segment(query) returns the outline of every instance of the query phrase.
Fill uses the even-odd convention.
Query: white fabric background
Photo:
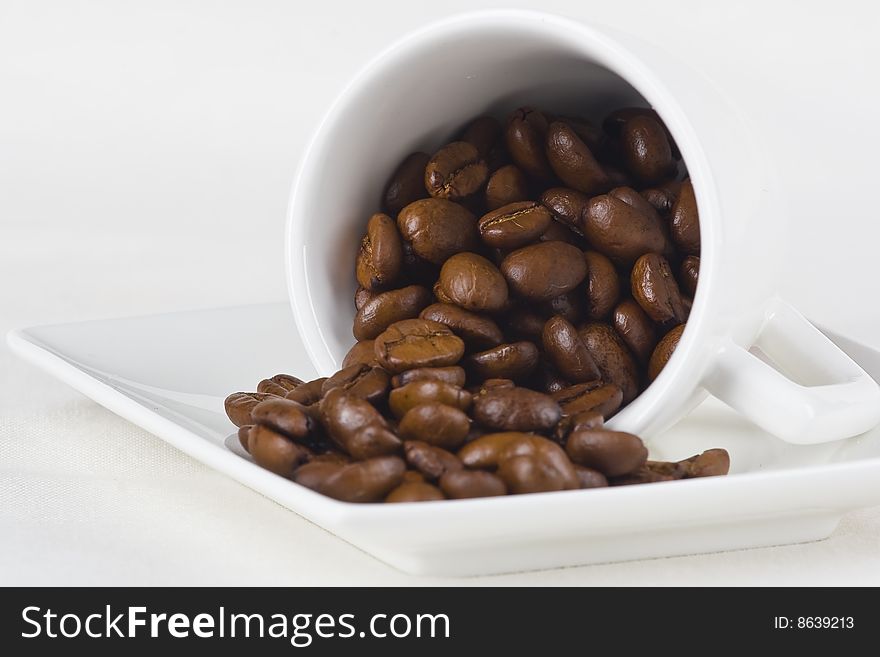
[[[444,14],[496,4],[450,0],[442,4],[402,2],[180,2],[58,2],[4,0],[0,5],[0,330],[31,324],[277,300],[285,296],[281,240],[288,187],[301,149],[320,114],[345,81],[373,54],[404,31]],[[402,584],[453,583],[402,575],[235,482],[218,475],[10,355],[0,349],[0,584]],[[880,148],[877,16],[857,2],[819,3],[707,3],[688,0],[590,2],[542,1],[541,8],[604,22],[645,35],[688,58],[722,84],[775,149],[798,149],[807,164],[795,174],[786,171],[795,216],[786,296],[815,319],[880,348],[875,272],[878,219],[873,199]],[[880,584],[880,508],[848,514],[830,540],[812,544],[466,580],[478,584]]]

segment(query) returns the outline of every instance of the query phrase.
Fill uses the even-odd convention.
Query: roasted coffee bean
[[[588,194],[595,194],[606,190],[610,187],[607,175],[588,147],[568,124],[557,121],[548,126],[546,141],[547,160],[558,177],[569,187]]]
[[[583,466],[575,465],[574,468],[580,484],[580,488],[583,489],[606,487],[609,485],[606,476],[597,470]]]
[[[658,226],[662,234],[665,243],[662,252],[665,256],[671,256],[675,254],[673,243],[669,235],[667,222],[663,219],[655,208],[638,192],[634,188],[627,186],[622,186],[613,188],[609,193],[609,195],[623,201],[647,217]]]
[[[729,474],[730,460],[729,453],[724,449],[717,448],[708,450],[684,461],[687,467],[687,472],[686,477],[690,478],[712,476],[720,476]]]
[[[457,408],[436,402],[428,402],[413,407],[403,415],[398,427],[398,432],[401,438],[408,441],[416,440],[425,442],[429,444],[451,450],[456,449],[462,445],[470,429],[470,422],[467,415]]]
[[[584,231],[587,238],[596,249],[619,264],[628,265],[644,254],[649,252],[662,253],[668,250],[668,242],[658,218],[647,213],[612,194],[604,194],[590,199],[584,214]]]
[[[700,259],[699,256],[689,255],[682,262],[679,273],[679,280],[681,288],[688,296],[695,297],[699,276]]]
[[[472,396],[469,392],[451,384],[440,381],[424,380],[418,380],[398,388],[393,389],[389,395],[389,406],[394,416],[398,418],[403,418],[409,410],[421,404],[436,402],[450,406],[463,411],[469,410],[472,400]]]
[[[525,379],[536,367],[539,357],[538,350],[532,342],[520,341],[501,345],[466,357],[463,364],[468,372],[478,380],[482,380],[490,378],[507,378],[515,380]]]
[[[568,416],[587,412],[598,413],[605,419],[611,417],[620,407],[623,401],[623,393],[620,387],[614,384],[603,384],[599,381],[577,384],[551,394],[560,406],[564,415]]]
[[[463,141],[458,141],[446,145],[432,156],[425,169],[425,186],[432,197],[453,200],[460,200],[475,193],[485,184],[488,174],[487,165],[474,145]]]
[[[251,415],[253,408],[259,403],[267,399],[277,398],[278,396],[270,393],[256,392],[238,392],[230,395],[225,399],[224,404],[226,413],[230,420],[235,426],[240,427],[253,423]]]
[[[654,253],[648,253],[639,258],[634,264],[631,274],[631,290],[634,299],[652,320],[662,325],[678,324],[687,320],[687,314],[678,285],[667,260],[661,255]]]
[[[366,304],[358,311],[355,317],[353,328],[354,337],[358,340],[369,340],[375,338],[392,324],[405,319],[416,318],[421,311],[431,303],[432,299],[431,292],[422,286],[413,285],[381,293]]]
[[[391,383],[394,388],[401,387],[415,381],[424,380],[442,381],[460,387],[464,385],[465,381],[465,373],[464,369],[458,366],[451,366],[447,367],[431,367],[419,368],[407,370],[396,375],[392,378]]]
[[[685,324],[681,324],[670,330],[659,342],[651,355],[648,365],[648,379],[653,382],[657,377],[670,359],[680,340],[685,328]]]
[[[550,213],[544,205],[531,201],[521,201],[508,204],[493,210],[479,220],[478,227],[482,241],[492,247],[503,249],[515,249],[526,245],[534,241],[544,233],[552,220]]]
[[[435,486],[425,482],[403,482],[391,491],[385,499],[385,503],[420,502],[441,500],[445,498],[441,490]]]
[[[266,426],[276,432],[280,433],[293,440],[302,441],[315,430],[315,422],[302,405],[283,398],[275,398],[262,401],[253,408],[251,415],[253,423]]]
[[[477,150],[481,158],[487,160],[492,150],[500,140],[501,132],[501,126],[496,118],[489,116],[482,116],[475,119],[467,125],[463,132],[460,140],[472,144]]]
[[[582,252],[574,246],[561,242],[541,242],[514,251],[504,258],[500,268],[511,290],[518,295],[532,301],[546,301],[572,290],[583,281],[587,273],[587,266]]]
[[[584,232],[583,227],[583,218],[590,200],[588,196],[576,190],[564,187],[553,187],[546,190],[541,197],[541,202],[549,211],[554,219],[563,224],[570,230],[582,236]]]
[[[523,455],[510,458],[502,462],[498,469],[497,474],[504,482],[510,494],[520,494],[557,491],[564,489],[562,480],[555,468],[544,460],[536,456]]]
[[[624,342],[640,363],[645,364],[650,357],[657,342],[656,330],[654,325],[639,305],[631,299],[624,299],[614,310],[612,317],[612,325]]]
[[[544,327],[542,337],[542,342],[545,354],[565,379],[574,383],[578,383],[600,379],[600,372],[586,346],[581,339],[576,328],[568,321],[559,315],[549,318]]]
[[[396,216],[404,207],[417,200],[426,198],[428,194],[424,184],[425,170],[431,156],[426,153],[416,152],[407,156],[395,171],[388,183],[383,196],[383,208],[392,216]]]
[[[568,490],[580,488],[580,484],[573,465],[563,449],[558,445],[544,437],[532,435],[512,441],[501,450],[497,473],[505,482],[510,492],[516,494],[557,490]]]
[[[322,386],[327,377],[322,377],[303,384],[288,393],[285,398],[298,403],[304,406],[309,406],[318,402],[322,396]],[[372,354],[372,345],[369,346]]]
[[[261,425],[254,425],[248,435],[248,450],[256,464],[280,476],[291,477],[299,465],[307,460],[309,456],[309,452],[306,448],[267,426]]]
[[[644,183],[650,184],[659,182],[671,176],[675,170],[675,164],[667,134],[661,122],[647,115],[633,117],[626,121],[621,129],[620,138],[627,170]]]
[[[322,386],[322,394],[326,395],[326,393],[335,388],[341,388],[349,394],[366,400],[375,405],[379,404],[387,397],[390,381],[390,375],[380,367],[374,367],[361,363],[343,369],[327,379]]]
[[[519,440],[530,438],[535,434],[514,431],[485,434],[466,444],[458,451],[457,456],[466,467],[473,468],[487,468],[494,469],[499,464],[503,451],[510,445]]]
[[[572,461],[580,465],[593,468],[600,471],[607,477],[615,477],[628,474],[638,469],[646,462],[648,452],[640,438],[632,434],[601,429],[602,430],[585,430],[574,432],[568,437],[565,450]]]
[[[342,362],[342,368],[361,363],[369,365],[376,363],[376,359],[374,345],[374,340],[363,340],[356,343],[347,353]]]
[[[537,179],[549,179],[552,175],[545,153],[545,141],[548,124],[546,119],[542,113],[532,108],[524,107],[512,113],[508,120],[505,133],[505,141],[509,152],[514,162],[530,176]]]
[[[480,393],[474,398],[472,414],[474,420],[487,429],[498,431],[546,432],[551,430],[558,422],[561,416],[561,410],[558,404],[548,395],[522,387],[494,387]]]
[[[669,215],[676,201],[681,189],[681,182],[673,180],[641,191],[640,194],[657,212],[663,216]]]
[[[485,195],[486,205],[489,210],[494,210],[503,206],[528,199],[528,183],[525,175],[521,169],[514,165],[507,165],[500,168],[489,177],[486,187]]]
[[[372,291],[376,291],[387,288],[398,276],[401,270],[403,255],[401,238],[394,220],[386,214],[376,213],[370,219],[367,225],[367,233],[362,239],[356,263],[356,278],[362,288]]]
[[[362,503],[382,501],[393,489],[401,484],[406,467],[403,460],[395,456],[381,456],[350,464],[312,463],[301,466],[294,475],[294,480],[325,495],[341,501]]]
[[[303,380],[297,377],[287,374],[277,374],[264,381],[268,381],[280,386],[285,390],[285,394],[290,391],[303,384]],[[264,392],[260,390],[258,385],[258,392]],[[266,392],[271,392],[267,390]]]
[[[303,383],[301,379],[285,374],[276,374],[270,378],[260,381],[257,387],[257,391],[261,393],[267,393],[282,397],[295,388]]]
[[[439,265],[456,253],[474,250],[478,244],[476,219],[472,213],[461,205],[442,198],[432,198],[416,201],[406,206],[399,214],[397,219],[400,232],[405,241],[411,243],[414,254],[431,263]]]
[[[641,107],[625,107],[616,110],[607,116],[603,122],[603,128],[608,135],[617,138],[621,136],[623,127],[627,121],[638,116],[647,116],[660,123],[666,134],[669,143],[673,158],[677,160],[681,158],[681,155],[676,144],[668,130],[656,111],[651,108]]]
[[[394,453],[400,450],[401,442],[391,430],[382,415],[368,402],[345,392],[340,388],[334,388],[327,393],[319,404],[324,426],[331,439],[346,452],[357,459],[365,459]]]
[[[448,498],[459,499],[498,496],[507,494],[507,490],[503,480],[496,475],[489,472],[462,469],[447,472],[441,477],[439,484],[442,491]]]
[[[587,266],[587,317],[592,320],[600,320],[607,317],[620,297],[620,283],[618,274],[613,264],[607,257],[596,251],[585,251],[584,255]]]
[[[421,441],[405,441],[404,450],[406,462],[430,480],[434,481],[441,478],[447,472],[462,469],[464,466],[458,457],[446,450]]]
[[[672,210],[671,219],[671,229],[672,237],[681,250],[688,255],[699,255],[701,243],[698,209],[692,184],[689,178],[682,184],[680,192]]]
[[[240,445],[245,451],[249,452],[249,435],[250,431],[253,427],[253,425],[244,425],[238,429],[237,433]]]
[[[359,286],[355,293],[354,302],[356,311],[361,309],[364,305],[378,294],[378,293]]]
[[[439,281],[440,289],[451,302],[467,310],[478,312],[495,312],[500,310],[506,305],[508,294],[507,284],[499,269],[487,259],[474,253],[459,253],[449,258],[442,266]]]
[[[428,367],[442,367],[454,365],[460,360],[464,352],[464,343],[443,324],[423,319],[411,319],[394,323],[376,338],[374,344],[376,358],[380,366],[392,373],[399,373],[409,369]]]
[[[627,404],[639,394],[639,375],[635,360],[627,346],[613,328],[606,324],[596,323],[588,323],[580,329],[579,333],[586,346],[601,372],[603,381],[617,385],[623,391],[623,403]]]
[[[420,318],[437,322],[445,325],[464,341],[465,345],[471,349],[484,349],[496,346],[504,341],[504,336],[496,322],[485,316],[465,310],[456,305],[448,303],[437,303],[429,306],[421,312]]]

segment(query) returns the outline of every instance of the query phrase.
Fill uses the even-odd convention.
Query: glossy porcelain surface
[[[671,361],[652,386],[611,420],[611,426],[654,437],[694,408],[709,390],[757,424],[790,442],[811,443],[857,435],[880,422],[880,389],[861,369],[795,318],[798,314],[776,297],[777,267],[785,261],[786,204],[779,196],[770,158],[753,140],[753,133],[723,91],[663,50],[623,34],[546,14],[505,10],[462,15],[422,29],[390,47],[357,76],[328,111],[307,152],[293,189],[288,218],[288,282],[293,310],[310,359],[322,374],[332,374],[353,342],[351,327],[354,288],[353,259],[368,216],[378,209],[378,199],[389,173],[408,152],[434,149],[472,117],[486,112],[500,115],[519,105],[533,105],[600,118],[610,109],[624,105],[651,105],[658,111],[673,134],[687,164],[700,208],[702,242],[700,282],[686,331]],[[749,349],[767,335],[795,327],[783,358],[809,370],[810,386],[790,381],[804,379],[804,372],[772,373]],[[767,357],[776,362],[771,339],[763,339]]]
[[[268,374],[285,371],[307,377],[316,373],[297,334],[286,303],[38,327],[10,333],[9,344],[15,352],[118,414],[152,432],[193,457],[256,490],[387,563],[411,573],[457,575],[484,574],[797,542],[827,537],[845,511],[880,503],[880,429],[844,441],[806,446],[791,445],[757,429],[715,399],[709,399],[680,423],[651,442],[651,458],[680,459],[710,447],[724,446],[732,455],[732,474],[728,477],[605,489],[418,504],[352,505],[326,498],[254,465],[238,446],[234,428],[223,413],[223,399],[230,391],[251,389]],[[880,375],[880,353],[839,336],[831,337],[874,376]]]

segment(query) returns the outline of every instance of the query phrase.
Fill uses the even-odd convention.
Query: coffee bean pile
[[[464,354],[464,343],[445,326],[432,320],[400,320],[377,338],[376,363],[356,363],[327,378],[304,382],[283,373],[260,382],[255,393],[236,393],[225,399],[226,412],[239,428],[239,440],[258,465],[336,499],[351,502],[402,502],[468,498],[644,483],[726,474],[730,466],[727,451],[716,448],[678,462],[649,461],[647,449],[637,436],[604,428],[604,414],[615,407],[604,386],[576,385],[550,395],[520,386],[510,379],[491,378],[467,390],[465,369],[453,363]]]
[[[693,189],[673,140],[654,111],[646,108],[622,108],[605,117],[601,130],[583,118],[551,116],[530,108],[519,108],[502,125],[492,117],[478,117],[453,141],[432,154],[412,153],[396,168],[382,196],[382,211],[369,218],[356,260],[354,344],[336,375],[307,382],[282,374],[260,382],[255,393],[235,393],[226,399],[226,412],[239,429],[240,442],[257,464],[335,499],[356,502],[397,502],[465,498],[642,483],[726,474],[730,464],[726,450],[714,449],[676,463],[652,461],[639,437],[605,428],[603,423],[657,378],[681,338],[699,278],[700,232]]]

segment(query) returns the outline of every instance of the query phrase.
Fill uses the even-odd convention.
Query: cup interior
[[[477,115],[490,114],[502,119],[514,108],[529,104],[556,113],[583,116],[599,121],[609,110],[626,105],[649,105],[643,96],[621,76],[611,70],[586,40],[549,22],[507,19],[496,17],[438,26],[413,35],[379,57],[344,91],[323,122],[304,160],[290,207],[288,252],[291,294],[304,341],[317,368],[325,376],[336,370],[354,341],[352,334],[355,256],[369,216],[380,209],[380,198],[390,174],[407,154],[418,150],[432,152],[452,140],[465,123]]]

